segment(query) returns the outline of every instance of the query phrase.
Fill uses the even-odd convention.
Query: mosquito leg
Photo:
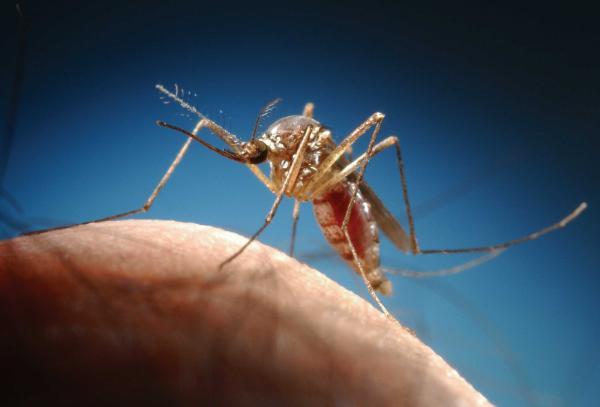
[[[390,136],[373,147],[371,151],[367,150],[367,152],[361,155],[341,171],[320,185],[317,185],[311,196],[316,196],[330,186],[345,179],[349,175],[355,171],[366,161],[371,157],[392,146],[395,146],[398,166],[400,174],[404,201],[409,224],[410,242],[411,250],[413,254],[419,254],[420,250],[417,243],[414,222],[408,192],[399,139],[395,136]],[[364,173],[364,168],[361,168],[360,179],[362,179],[362,173]]]
[[[231,147],[234,151],[239,152],[240,140],[235,136],[215,122],[211,120],[200,112],[194,107],[174,93],[166,89],[163,85],[158,84],[154,87],[160,92],[176,102],[183,108],[200,118],[203,127],[206,127]],[[245,164],[264,185],[273,193],[277,193],[272,183],[269,179],[259,167],[253,164]]]
[[[438,254],[461,253],[488,252],[493,252],[504,249],[528,241],[537,239],[543,235],[560,228],[564,227],[577,217],[587,208],[587,204],[583,202],[572,212],[556,223],[522,237],[498,244],[489,246],[454,249],[435,249],[421,250],[418,245],[412,212],[409,198],[406,178],[401,151],[400,143],[397,137],[393,137],[394,143],[396,150],[398,168],[400,173],[403,195],[409,226],[409,230],[412,250],[413,254]],[[369,156],[368,150],[365,156]],[[392,139],[391,137],[385,140]]]
[[[398,323],[398,322],[389,312],[377,295],[366,275],[364,268],[357,253],[348,231],[348,225],[351,213],[351,209],[354,204],[360,183],[362,180],[367,163],[373,153],[375,140],[379,132],[384,115],[380,113],[376,113],[364,122],[347,137],[340,144],[323,163],[319,168],[322,177],[347,150],[350,145],[359,137],[367,132],[370,127],[375,126],[371,136],[366,154],[362,156],[360,161],[361,167],[356,183],[356,187],[350,201],[341,227],[347,242],[351,250],[355,262],[358,267],[362,278],[371,296],[383,312],[385,316]],[[312,188],[317,184],[318,179],[313,179],[313,183],[308,185],[305,189],[309,194],[309,196],[314,196]]]
[[[353,206],[359,189],[358,187],[363,178],[366,166],[371,156],[376,138],[379,132],[384,115],[376,113],[370,119],[365,122],[339,145],[337,150],[342,153],[338,155],[338,159],[346,151],[348,146],[361,135],[365,133],[374,123],[375,126],[370,139],[366,154],[361,161],[361,168],[356,181],[356,185],[348,205],[341,228],[352,253],[353,259],[358,267],[362,278],[371,296],[383,312],[385,316],[398,323],[398,321],[393,317],[379,298],[376,293],[367,277],[366,273],[351,239],[348,228],[351,212]],[[373,119],[373,124],[368,121]]]
[[[392,242],[398,248],[404,252],[408,252],[412,250],[411,241],[402,227],[391,213],[386,209],[384,205],[374,193],[365,183],[359,187],[362,192],[370,203],[377,219],[377,211],[382,219],[377,221],[379,226]],[[341,170],[316,185],[308,198],[310,200],[314,199],[331,187],[345,180],[359,169],[367,155],[365,152]],[[397,137],[391,136],[373,146],[371,153],[371,158],[398,143]]]
[[[348,231],[346,226],[343,230],[347,243],[348,243],[352,253],[353,259],[356,264],[357,265],[364,283],[366,286],[370,295],[377,304],[385,316],[389,318],[399,324],[399,322],[395,319],[382,302],[379,298],[368,279],[362,264],[354,246],[352,242]]]
[[[290,247],[289,253],[290,257],[294,257],[295,239],[296,241],[297,224],[299,219],[299,215],[300,201],[296,199],[294,203],[293,212],[293,220]]]
[[[380,120],[376,123],[369,142],[367,150],[361,162],[361,167],[356,179],[355,184],[356,186],[350,199],[342,224],[342,230],[353,255],[353,259],[360,271],[361,276],[372,298],[378,305],[386,317],[390,319],[403,328],[404,328],[397,319],[392,316],[377,295],[366,275],[364,268],[352,241],[349,233],[348,226],[353,206],[368,163],[372,156],[376,138],[379,132],[383,115],[382,115]],[[415,333],[409,330],[409,332]]]
[[[346,179],[351,174],[358,170],[367,155],[366,152],[358,157],[340,171],[327,179],[315,185],[311,193],[311,198],[317,197],[319,195],[330,187]],[[373,146],[371,153],[371,158],[388,148],[393,146],[397,142],[397,138],[394,136],[390,136]]]
[[[551,225],[527,235],[498,244],[487,246],[453,249],[436,249],[420,250],[420,254],[446,254],[463,253],[486,252],[492,252],[508,248],[521,243],[537,239],[542,236],[557,229],[564,227],[576,218],[587,208],[587,202],[582,202],[575,210],[559,221]]]
[[[276,195],[276,198],[270,210],[267,215],[263,224],[248,240],[245,244],[232,255],[219,265],[219,269],[221,269],[240,255],[266,228],[271,222],[285,193],[290,186],[293,188],[299,172],[299,169],[303,161],[304,155],[309,137],[312,134],[317,132],[319,128],[312,129],[309,126],[306,130],[304,135],[295,154],[285,179],[280,189]]]
[[[231,141],[237,139],[226,130],[208,118],[204,118],[205,125],[215,134],[221,138],[225,141],[237,152],[239,152],[239,145]],[[253,173],[271,192],[276,193],[275,187],[271,181],[257,165],[251,164],[245,164]]]
[[[386,317],[387,317],[398,323],[398,322],[389,312],[377,295],[370,282],[367,277],[366,273],[354,246],[349,233],[348,226],[353,206],[359,190],[359,186],[363,179],[367,164],[371,157],[376,138],[379,132],[381,124],[381,120],[376,122],[376,123],[370,139],[368,147],[364,157],[361,162],[361,167],[356,180],[356,186],[350,199],[342,224],[341,228],[352,253],[354,261],[358,267],[362,278],[371,296],[378,305]]]
[[[263,224],[247,241],[243,246],[219,265],[219,270],[239,256],[253,241],[257,239],[259,235],[263,232],[270,223],[275,215],[280,203],[283,196],[283,188],[277,195],[275,200],[268,214],[267,215]]]
[[[420,253],[420,249],[417,242],[414,221],[411,208],[408,192],[406,177],[404,167],[399,139],[395,136],[395,144],[397,163],[401,179],[402,190],[404,202],[405,204],[406,214],[409,224],[409,230],[411,245],[411,249],[414,255]]]
[[[353,153],[351,145],[347,150],[346,153],[346,159],[350,161],[354,160],[353,159]]]
[[[461,253],[484,252],[495,252],[526,241],[534,240],[545,234],[560,228],[564,227],[577,217],[587,208],[587,204],[583,202],[571,213],[556,223],[540,230],[519,238],[495,245],[489,246],[458,249],[435,249],[421,250],[417,243],[413,217],[408,196],[406,179],[402,160],[400,144],[398,138],[394,136],[391,136],[374,146],[371,153],[371,157],[392,146],[396,148],[398,166],[400,172],[405,203],[410,230],[410,238],[412,250],[414,254],[438,254]],[[313,197],[318,195],[332,185],[342,181],[350,174],[356,171],[361,164],[362,160],[366,158],[366,153],[356,159],[342,170],[325,182],[316,186],[311,195]]]
[[[417,279],[422,278],[427,278],[447,276],[461,273],[469,269],[476,267],[493,259],[503,253],[505,249],[498,249],[485,254],[472,260],[452,267],[433,270],[420,271],[416,270],[402,269],[381,268],[381,271],[388,274],[397,275],[408,278],[413,278]]]
[[[168,181],[173,172],[184,156],[188,149],[191,143],[191,138],[184,143],[184,144],[160,181],[142,207],[125,212],[94,220],[63,226],[27,233],[25,234],[28,235],[43,233],[51,231],[59,230],[93,223],[97,223],[114,220],[141,213],[145,213],[150,209],[158,194],[163,188]]]
[[[314,108],[314,104],[311,102],[307,102],[303,110],[303,116],[310,117],[308,118],[313,118]]]
[[[394,136],[390,136],[372,148],[372,151],[367,150],[367,152],[361,155],[349,165],[340,173],[336,175],[337,179],[341,176],[345,177],[356,170],[356,169],[361,162],[365,161],[365,163],[374,155],[393,145],[396,151],[397,163],[400,174],[403,196],[409,225],[410,243],[412,254],[419,254],[420,250],[417,242],[413,216],[409,198],[405,172],[402,157],[400,143],[398,137]],[[361,180],[364,172],[364,167],[363,167],[359,176]],[[332,183],[328,180],[327,184],[332,185]],[[323,190],[323,188],[318,189]]]
[[[358,138],[366,133],[371,127],[376,126],[377,132],[385,116],[381,113],[378,112],[373,114],[366,120],[362,123],[345,138],[330,154],[320,165],[317,172],[309,182],[305,185],[300,193],[302,195],[310,194],[314,188],[326,175],[330,175],[330,170],[340,158],[346,153],[348,149]]]
[[[51,231],[59,230],[92,223],[96,223],[114,220],[141,213],[145,213],[150,209],[159,193],[164,187],[179,164],[187,152],[193,140],[190,137],[183,145],[157,185],[144,204],[140,208],[102,218],[84,222],[37,231],[26,233],[28,235],[43,233]],[[203,126],[203,122],[199,121],[191,134],[196,134]]]

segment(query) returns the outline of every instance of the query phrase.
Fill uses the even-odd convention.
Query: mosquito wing
[[[393,244],[399,249],[404,252],[409,252],[410,248],[410,241],[405,231],[397,220],[389,211],[371,188],[363,181],[360,186],[360,190],[371,205],[372,211],[377,225]]]

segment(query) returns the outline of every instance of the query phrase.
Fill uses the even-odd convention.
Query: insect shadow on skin
[[[174,93],[158,83],[157,90],[200,119],[191,132],[159,120],[158,125],[183,133],[188,137],[171,164],[147,200],[140,208],[95,220],[47,230],[53,230],[90,223],[113,220],[148,211],[186,153],[193,140],[216,153],[229,159],[246,165],[253,173],[276,197],[262,225],[239,249],[221,263],[220,268],[237,258],[271,223],[284,196],[294,198],[294,202],[291,254],[293,250],[300,203],[312,201],[315,215],[325,237],[347,264],[361,276],[371,296],[386,316],[397,322],[378,297],[376,291],[384,295],[390,295],[393,287],[380,266],[378,228],[382,231],[400,251],[415,254],[486,253],[482,257],[452,268],[435,271],[427,275],[455,274],[495,257],[508,247],[537,238],[551,231],[565,226],[586,209],[586,203],[582,203],[570,214],[555,224],[522,237],[495,245],[457,249],[421,249],[417,241],[399,140],[395,135],[375,143],[385,116],[378,112],[372,114],[338,144],[334,143],[330,130],[313,118],[314,104],[307,103],[302,114],[289,116],[277,120],[261,135],[257,137],[259,124],[281,100],[276,98],[262,108],[257,118],[249,141],[244,142],[201,113],[184,99],[177,86]],[[363,180],[367,164],[372,157],[391,147],[395,149],[409,229],[408,235],[400,224]],[[367,151],[350,162],[345,156],[355,140],[371,132]],[[206,128],[226,143],[232,150],[217,148],[197,135],[202,128]],[[257,165],[266,162],[270,165],[270,176],[266,175]],[[421,272],[411,272],[412,276],[421,276]]]

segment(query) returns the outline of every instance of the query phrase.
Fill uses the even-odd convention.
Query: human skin
[[[217,266],[245,242],[244,237],[210,227],[169,221],[129,220],[87,225],[0,242],[0,356],[5,377],[0,401],[33,404],[110,404],[120,403],[222,405],[330,405],[457,406],[488,405],[487,400],[419,339],[360,298],[313,269],[268,246],[255,242],[238,258],[220,271]]]

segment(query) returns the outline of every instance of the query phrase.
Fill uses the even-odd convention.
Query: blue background
[[[84,221],[140,207],[184,141],[180,135],[155,126],[157,118],[192,129],[194,122],[173,104],[164,106],[153,86],[159,82],[171,87],[175,82],[192,93],[189,99],[198,109],[243,139],[249,137],[259,107],[276,96],[284,99],[270,120],[300,112],[307,100],[316,103],[315,117],[333,130],[338,141],[370,114],[378,110],[386,114],[381,137],[394,133],[401,138],[411,198],[416,208],[416,227],[422,248],[457,247],[490,244],[517,237],[557,221],[585,199],[591,208],[570,227],[508,251],[496,260],[455,277],[416,281],[392,277],[396,294],[385,303],[493,402],[503,405],[592,406],[600,394],[598,232],[600,96],[598,15],[585,9],[481,6],[461,9],[436,5],[395,6],[374,2],[370,4],[320,5],[308,2],[263,4],[180,2],[170,5],[147,2],[70,4],[27,2],[21,4],[27,23],[24,78],[12,145],[1,153],[8,160],[2,186],[22,204],[23,215],[1,201],[3,237],[18,235],[17,221],[45,226]],[[203,223],[250,235],[258,228],[274,197],[245,168],[195,145],[146,217]],[[312,216],[311,204],[302,207],[298,241],[298,255],[359,295],[368,296],[359,278],[329,252]],[[3,3],[1,19],[0,112],[7,112],[15,73],[18,27],[14,4]],[[369,164],[367,180],[394,214],[406,225],[394,155],[390,150]],[[385,240],[381,251],[384,265],[425,270],[461,263],[470,256],[411,257],[400,254]],[[286,251],[291,225],[291,202],[284,202],[275,221],[259,240]],[[358,142],[356,151],[363,151],[367,142]]]

